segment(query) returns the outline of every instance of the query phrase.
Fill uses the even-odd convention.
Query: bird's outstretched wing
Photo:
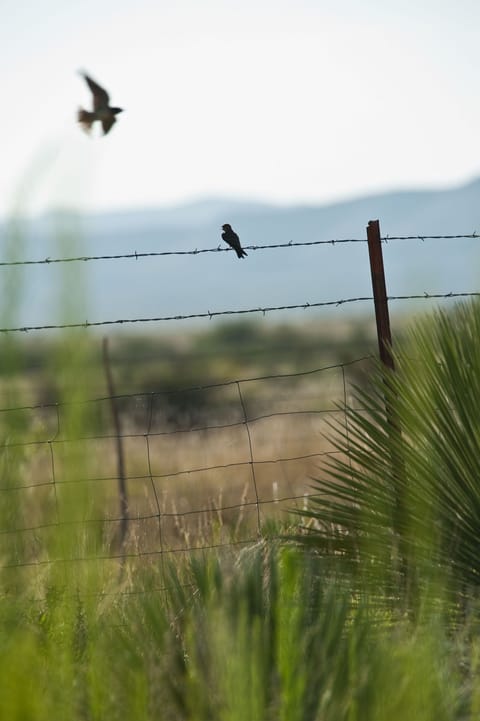
[[[95,112],[109,106],[109,97],[108,93],[91,78],[87,74],[83,73],[82,74],[88,86],[92,93],[93,97],[93,108]],[[111,125],[107,128],[110,129]]]
[[[111,113],[111,116],[107,118],[103,118],[101,122],[104,134],[105,135],[109,132],[111,128],[116,121],[115,115]]]

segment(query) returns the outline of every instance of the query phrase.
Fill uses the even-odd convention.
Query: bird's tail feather
[[[77,117],[78,121],[86,132],[90,132],[95,117],[94,113],[87,111],[82,108],[81,107],[78,111]]]
[[[248,257],[247,256],[247,254],[243,248],[240,248],[236,249],[236,251],[238,258]]]

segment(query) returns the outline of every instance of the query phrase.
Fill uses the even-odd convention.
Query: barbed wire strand
[[[212,248],[207,248],[183,250],[151,251],[131,251],[127,253],[119,254],[91,255],[54,258],[47,257],[43,259],[31,260],[1,261],[0,267],[5,267],[29,265],[46,265],[77,262],[106,261],[126,259],[135,260],[153,257],[186,256],[195,256],[208,253],[233,252],[232,248],[219,246]],[[281,243],[261,245],[249,245],[243,247],[247,250],[254,251],[328,245],[333,246],[352,243],[367,243],[367,238],[341,238],[312,241],[290,241],[286,243]],[[422,241],[431,240],[476,239],[480,237],[475,231],[469,234],[437,235],[384,236],[380,240],[386,244],[391,241],[418,240]]]
[[[88,321],[72,323],[14,327],[8,328],[0,328],[0,333],[9,333],[20,332],[25,333],[33,331],[71,329],[143,323],[179,321],[237,315],[260,313],[264,314],[276,311],[293,310],[303,310],[314,308],[334,306],[338,307],[343,305],[375,300],[371,296],[360,297],[317,302],[307,302],[299,304],[218,311],[209,311],[201,313],[193,313],[185,315],[122,319],[101,321]],[[431,293],[426,292],[420,294],[397,296],[389,296],[386,300],[393,301],[446,299],[464,297],[475,297],[480,296],[480,292],[463,292]]]
[[[208,253],[213,253],[232,252],[233,248],[219,246],[213,248],[193,249],[186,250],[150,251],[142,252],[132,251],[127,253],[121,254],[82,256],[54,258],[48,257],[44,259],[34,260],[4,261],[0,263],[0,267],[28,265],[54,264],[76,262],[103,261],[125,259],[136,260],[151,257],[159,257],[200,255]],[[290,241],[286,243],[244,246],[246,250],[254,250],[252,251],[299,247],[306,246],[329,245],[334,246],[338,244],[355,243],[366,243],[366,239],[356,239],[336,239],[298,242]]]

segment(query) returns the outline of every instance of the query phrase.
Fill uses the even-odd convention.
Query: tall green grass
[[[442,626],[433,623],[415,628],[405,622],[392,625],[384,615],[359,602],[346,590],[325,579],[317,559],[293,549],[259,547],[243,555],[234,562],[216,558],[186,565],[181,572],[192,584],[175,590],[175,580],[179,582],[179,569],[173,567],[168,607],[156,593],[74,598],[67,590],[61,596],[52,589],[43,603],[14,614],[11,603],[3,602],[0,687],[5,718],[21,719],[155,719],[265,719],[345,721],[368,719],[435,719],[476,718],[467,711],[477,703],[467,684],[468,672],[462,673],[460,653]]]

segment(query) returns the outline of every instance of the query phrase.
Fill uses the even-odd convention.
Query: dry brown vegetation
[[[357,345],[359,325],[344,326],[322,325],[316,336],[311,328],[283,327],[260,332],[255,325],[244,324],[159,344],[153,339],[118,339],[112,343],[111,360],[121,431],[128,505],[128,530],[123,547],[117,441],[112,418],[112,406],[105,389],[104,369],[96,356],[99,343],[94,341],[83,361],[84,387],[62,385],[62,376],[51,372],[54,346],[35,347],[33,358],[24,352],[25,370],[15,374],[16,396],[5,400],[4,408],[23,406],[20,411],[4,411],[0,416],[6,442],[0,458],[1,486],[17,510],[6,521],[4,536],[22,546],[22,556],[34,562],[50,560],[47,551],[59,525],[77,533],[83,528],[90,545],[83,550],[77,541],[75,555],[81,557],[102,551],[106,558],[124,555],[156,564],[162,552],[188,555],[192,550],[256,539],[272,522],[288,524],[288,511],[306,509],[313,479],[320,476],[325,455],[334,452],[329,424],[346,420],[338,405],[351,399],[351,386],[368,376],[369,362],[347,363],[372,349],[368,333],[363,334],[364,345]],[[6,395],[13,384],[11,376],[3,385]],[[130,379],[126,375],[126,356],[130,356]],[[72,488],[81,500],[72,505]],[[298,345],[305,355],[298,357]]]

